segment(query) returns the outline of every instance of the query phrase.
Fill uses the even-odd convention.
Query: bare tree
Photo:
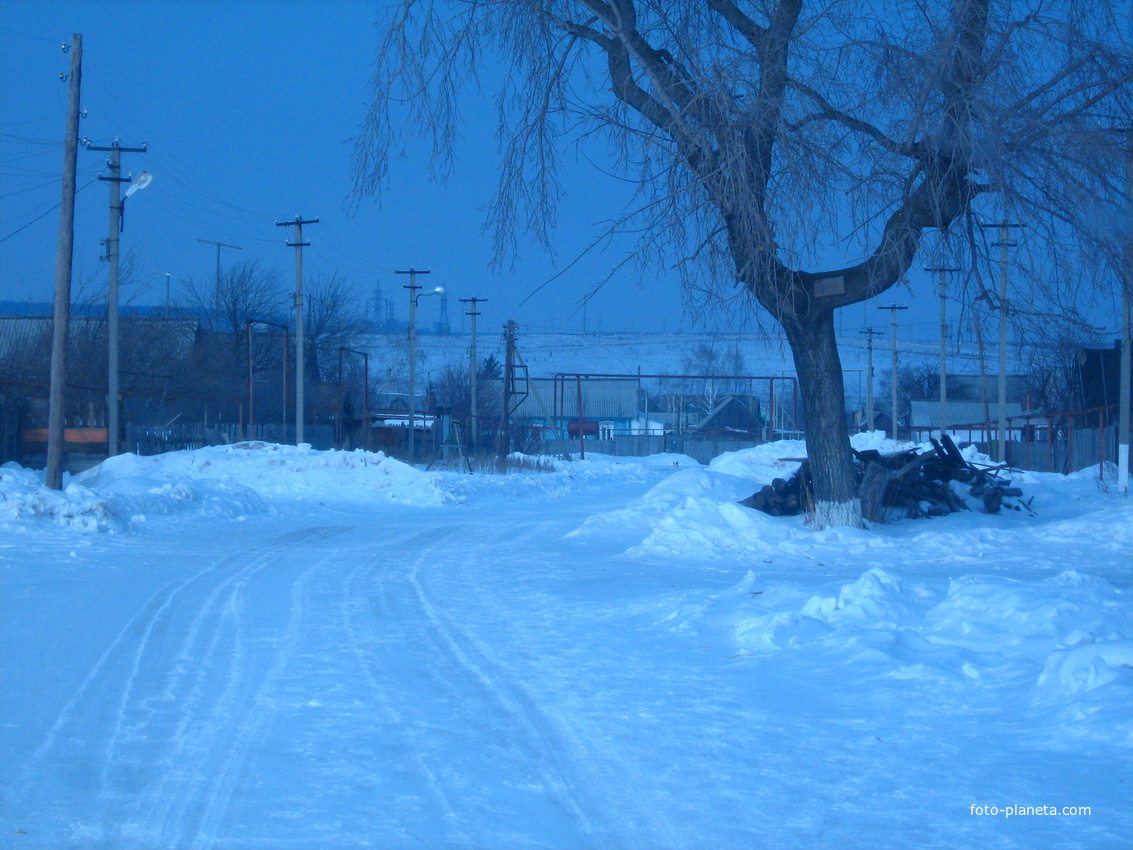
[[[286,323],[288,302],[286,287],[279,270],[252,262],[239,263],[206,282],[189,281],[176,311],[197,318],[201,321],[200,339],[193,356],[191,393],[204,403],[202,414],[211,419],[222,417],[234,420],[240,416],[239,407],[247,394],[247,321],[256,319]],[[255,364],[257,371],[273,367],[266,359],[266,346],[256,345],[253,351],[260,361]]]
[[[1072,328],[1055,326],[1051,332],[1035,338],[1034,343],[1024,350],[1022,359],[1025,366],[1025,388],[1035,408],[1051,413],[1068,412],[1080,409],[1083,405],[1083,395],[1080,383],[1081,373],[1081,358],[1084,349],[1101,347],[1104,341],[1096,335]]]
[[[1103,125],[1131,123],[1127,6],[1117,0],[947,0],[803,4],[802,0],[560,0],[483,3],[404,0],[386,7],[387,25],[377,52],[372,105],[355,148],[355,181],[359,193],[378,192],[406,132],[423,132],[433,141],[434,165],[441,176],[452,170],[462,90],[486,67],[498,78],[502,146],[499,183],[489,216],[501,254],[508,251],[520,226],[549,243],[560,193],[557,168],[566,138],[608,145],[620,173],[638,183],[640,203],[611,227],[643,233],[639,258],[678,264],[689,289],[720,300],[742,292],[781,325],[790,344],[801,388],[818,526],[861,523],[834,331],[834,310],[877,296],[903,279],[931,230],[976,241],[970,212],[1024,219],[1059,247],[1074,281],[1089,264],[1074,261],[1095,238],[1080,214],[1084,206],[1112,204],[1120,193],[1119,142]]]
[[[212,278],[204,282],[190,281],[186,285],[180,311],[200,318],[207,330],[218,333],[242,334],[248,319],[265,319],[276,320],[287,315],[288,303],[287,288],[278,269],[250,261],[235,265],[222,273],[218,279]]]
[[[329,370],[336,368],[339,347],[353,347],[359,336],[366,331],[368,323],[363,299],[357,287],[352,284],[339,271],[326,274],[314,274],[307,285],[305,326],[306,332],[308,367],[313,380],[329,381],[333,378]]]
[[[746,367],[742,353],[736,345],[729,350],[714,336],[710,341],[700,343],[687,355],[682,359],[681,367],[685,374],[706,376],[704,381],[694,382],[699,386],[690,386],[686,389],[699,396],[699,406],[701,414],[708,414],[714,409],[724,393],[737,392],[741,389],[738,382],[721,378],[725,376],[739,376],[746,373]]]
[[[468,365],[462,362],[446,364],[428,380],[426,393],[431,405],[447,409],[465,427],[464,436],[470,435],[472,389]],[[492,354],[478,364],[477,377],[477,416],[482,423],[494,423],[500,420],[502,401],[502,368]]]
[[[939,401],[940,379],[939,364],[927,362],[913,365],[899,367],[897,384],[898,420],[908,426],[910,422],[911,408],[911,401]],[[969,401],[976,400],[976,394],[966,380],[959,375],[948,374],[946,378],[947,396],[950,401]],[[892,404],[892,371],[886,370],[881,377],[881,395],[876,401],[882,410],[890,411]]]

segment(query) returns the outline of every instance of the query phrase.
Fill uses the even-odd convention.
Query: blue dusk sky
[[[403,321],[409,309],[397,268],[431,269],[427,284],[446,286],[450,326],[467,327],[458,298],[485,297],[479,328],[493,332],[507,319],[519,320],[522,331],[757,331],[746,311],[693,316],[684,310],[676,272],[662,268],[643,286],[635,270],[619,272],[583,307],[584,298],[623,261],[630,243],[615,244],[573,261],[602,234],[602,222],[618,216],[630,199],[626,186],[603,174],[601,162],[567,161],[554,256],[520,234],[515,262],[495,271],[484,211],[496,183],[497,148],[493,92],[470,92],[461,106],[465,120],[455,174],[444,186],[431,181],[423,141],[395,162],[382,201],[366,198],[352,208],[351,145],[365,117],[380,5],[374,0],[7,0],[0,26],[0,301],[51,301],[53,286],[67,87],[60,79],[71,61],[60,47],[76,33],[83,35],[82,135],[97,145],[149,146],[146,154],[123,154],[123,173],[148,170],[154,181],[128,201],[121,250],[136,259],[136,270],[123,292],[124,303],[159,305],[165,300],[167,276],[174,303],[187,280],[204,281],[214,276],[218,250],[206,240],[240,246],[221,249],[221,264],[249,261],[276,267],[289,282],[293,277],[292,230],[274,224],[300,215],[320,221],[306,228],[305,279],[336,272],[346,276],[370,306],[379,288]],[[106,265],[99,260],[109,221],[104,153],[79,149],[74,288],[85,301],[105,298]],[[902,339],[932,341],[939,333],[934,287],[916,262],[908,285],[839,312],[838,333],[854,339],[866,325],[888,329],[887,304],[911,306],[900,317]],[[421,302],[421,324],[426,329],[438,318],[439,298]]]
[[[8,0],[0,27],[0,67],[4,82],[0,118],[0,300],[49,301],[52,296],[67,88],[59,77],[71,60],[60,48],[75,32],[83,35],[82,135],[97,145],[149,146],[146,154],[123,153],[123,173],[149,170],[154,181],[127,202],[121,254],[135,253],[138,269],[122,300],[140,304],[161,304],[168,272],[174,301],[185,279],[208,280],[215,274],[216,248],[201,239],[241,246],[220,251],[223,265],[246,260],[276,266],[291,281],[294,267],[290,228],[275,227],[276,220],[319,217],[319,223],[305,228],[304,279],[339,270],[371,301],[378,286],[404,320],[409,309],[395,268],[431,269],[430,285],[445,284],[451,326],[461,328],[461,298],[487,298],[480,327],[488,331],[512,317],[531,331],[592,329],[652,331],[705,328],[683,313],[675,274],[643,289],[629,273],[608,283],[583,309],[580,301],[622,259],[624,248],[593,254],[535,292],[586,248],[625,201],[614,184],[586,162],[570,175],[553,257],[522,238],[515,267],[492,271],[492,244],[483,231],[484,210],[495,182],[496,141],[492,97],[469,98],[457,172],[445,186],[430,181],[425,157],[413,151],[396,163],[383,201],[367,199],[350,209],[352,141],[365,115],[378,5],[370,0],[302,0],[53,2]],[[108,226],[108,184],[96,180],[107,154],[79,149],[74,286],[88,297],[103,297],[107,269],[99,257]],[[435,320],[440,299],[420,302],[423,324]]]

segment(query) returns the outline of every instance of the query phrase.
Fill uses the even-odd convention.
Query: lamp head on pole
[[[413,297],[413,302],[415,306],[420,298],[435,295],[443,294],[445,290],[443,286],[438,286],[430,291],[420,293]]]
[[[142,170],[134,179],[131,184],[127,189],[123,198],[128,198],[137,191],[146,187],[152,182],[152,175],[147,171]]]

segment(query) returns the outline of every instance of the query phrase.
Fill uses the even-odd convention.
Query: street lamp
[[[441,294],[445,291],[443,286],[438,286],[429,292],[423,293],[417,291],[423,288],[416,283],[416,275],[421,274],[430,274],[430,270],[419,270],[412,268],[405,270],[397,270],[396,274],[409,274],[411,283],[403,286],[409,291],[409,299],[410,303],[408,336],[409,348],[409,378],[408,409],[409,421],[408,452],[408,460],[412,465],[415,455],[415,391],[416,369],[416,312],[418,300],[422,297]]]
[[[144,170],[135,177],[125,193],[123,201],[131,196],[137,191],[149,185],[152,181],[152,176],[148,171]]]

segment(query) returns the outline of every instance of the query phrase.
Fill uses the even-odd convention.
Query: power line
[[[24,225],[0,239],[0,243],[6,241],[29,227],[33,224],[57,209],[61,206],[61,202],[54,204],[52,207],[40,215],[35,217]],[[94,182],[97,177],[89,181],[75,192],[81,191]]]

